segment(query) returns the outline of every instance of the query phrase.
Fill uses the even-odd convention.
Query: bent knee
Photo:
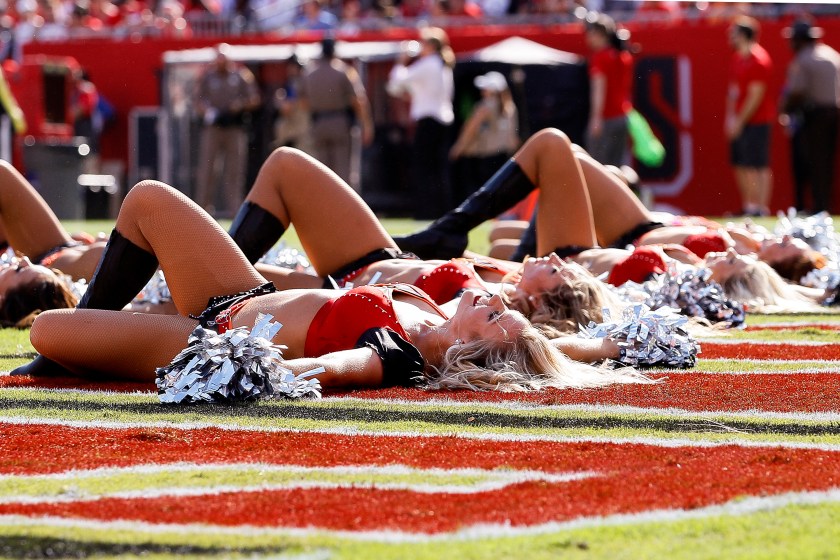
[[[533,139],[537,142],[543,144],[561,144],[571,149],[572,144],[570,139],[562,130],[555,128],[546,128],[539,131],[533,135]]]
[[[15,170],[11,163],[5,160],[0,159],[0,176],[5,177],[8,175],[12,174]]]
[[[122,204],[122,210],[133,210],[139,208],[146,208],[158,206],[167,206],[172,203],[173,199],[186,199],[185,195],[173,187],[162,182],[154,180],[144,180],[137,183],[133,188],[129,190]]]
[[[284,146],[275,149],[269,156],[265,163],[282,172],[284,168],[298,165],[303,161],[308,161],[312,158],[304,152],[296,148]]]
[[[63,309],[46,311],[38,315],[34,321],[30,331],[30,342],[37,352],[45,357],[52,358],[56,357],[58,346],[68,343],[62,333],[63,325],[67,322],[68,316],[74,313],[75,309]]]

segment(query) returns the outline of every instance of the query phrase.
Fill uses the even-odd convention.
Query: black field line
[[[208,404],[172,406],[149,403],[101,403],[88,400],[58,402],[50,405],[36,399],[11,397],[0,400],[0,410],[27,410],[35,414],[39,410],[58,410],[66,412],[99,412],[112,414],[181,414],[193,416],[197,412],[204,413],[207,422],[212,423],[214,418],[225,419],[256,419],[268,417],[280,417],[300,420],[359,423],[417,422],[455,427],[459,426],[522,429],[624,429],[653,430],[675,433],[737,433],[822,436],[840,434],[840,422],[816,424],[791,422],[777,423],[766,423],[739,421],[720,422],[699,417],[674,419],[650,418],[630,418],[608,413],[583,418],[534,416],[526,414],[506,414],[483,411],[374,410],[354,407],[329,408],[296,406],[280,407],[253,406],[248,404],[224,405],[212,405]]]

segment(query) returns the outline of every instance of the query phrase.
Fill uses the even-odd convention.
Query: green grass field
[[[414,389],[362,391],[326,396],[322,401],[273,401],[230,406],[161,406],[150,384],[133,386],[14,379],[0,375],[0,558],[252,558],[337,559],[388,558],[753,559],[840,558],[840,368],[836,359],[840,345],[840,315],[752,315],[745,329],[707,345],[694,370],[652,373],[666,378],[659,385],[615,387],[593,391],[547,391],[537,395],[426,392]],[[0,371],[8,371],[34,356],[26,330],[0,329]],[[422,225],[408,220],[383,220],[390,232],[410,232]],[[110,231],[112,222],[67,223],[69,230]],[[481,251],[487,246],[485,225],[472,235],[470,249]],[[765,360],[762,354],[770,344],[789,349],[790,356]],[[719,354],[729,346],[743,347],[750,359],[734,360]],[[553,478],[570,474],[584,477],[567,481]],[[286,243],[299,247],[292,231]],[[808,358],[793,357],[806,348]]]

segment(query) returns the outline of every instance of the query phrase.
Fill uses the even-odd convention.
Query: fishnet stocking
[[[303,247],[317,273],[322,276],[335,272],[339,268],[377,249],[397,246],[365,202],[336,174],[318,161],[297,150],[280,148],[272,153],[261,168],[247,199],[273,214],[287,227],[293,224]]]
[[[124,201],[115,228],[132,243],[156,256],[164,273],[178,312],[183,315],[201,313],[211,296],[225,295],[253,288],[267,281],[250,264],[237,246],[217,223],[195,203],[177,190],[157,181],[143,181],[130,190]]]
[[[55,361],[71,370],[86,374],[101,373],[111,378],[117,376],[124,379],[147,381],[153,380],[155,368],[165,366],[185,346],[188,335],[196,326],[196,321],[177,315],[157,315],[86,309],[53,310],[38,317],[30,333],[30,341],[40,354]]]

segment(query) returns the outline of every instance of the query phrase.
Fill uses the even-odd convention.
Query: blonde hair
[[[432,373],[425,378],[429,389],[466,389],[483,391],[494,390],[505,392],[536,391],[547,387],[580,389],[601,387],[618,383],[651,383],[655,381],[630,368],[611,369],[604,366],[594,366],[570,360],[533,326],[527,326],[514,340],[496,343],[481,339],[453,346],[446,351],[439,367],[434,367]]]
[[[586,325],[592,321],[598,323],[603,322],[603,309],[607,308],[618,313],[624,306],[617,297],[599,280],[587,272],[568,279],[551,290],[535,296],[530,296],[518,290],[507,296],[507,302],[512,308],[521,312],[534,325],[551,337],[564,333],[577,332],[580,325]]]
[[[824,312],[825,308],[819,305],[787,283],[770,265],[762,261],[756,261],[745,264],[743,270],[733,274],[720,283],[728,298],[744,303],[750,312],[772,313],[793,312]]]
[[[428,27],[421,29],[420,34],[421,39],[431,45],[441,58],[446,67],[454,68],[456,60],[454,52],[450,46],[448,35],[442,28],[434,27]]]

